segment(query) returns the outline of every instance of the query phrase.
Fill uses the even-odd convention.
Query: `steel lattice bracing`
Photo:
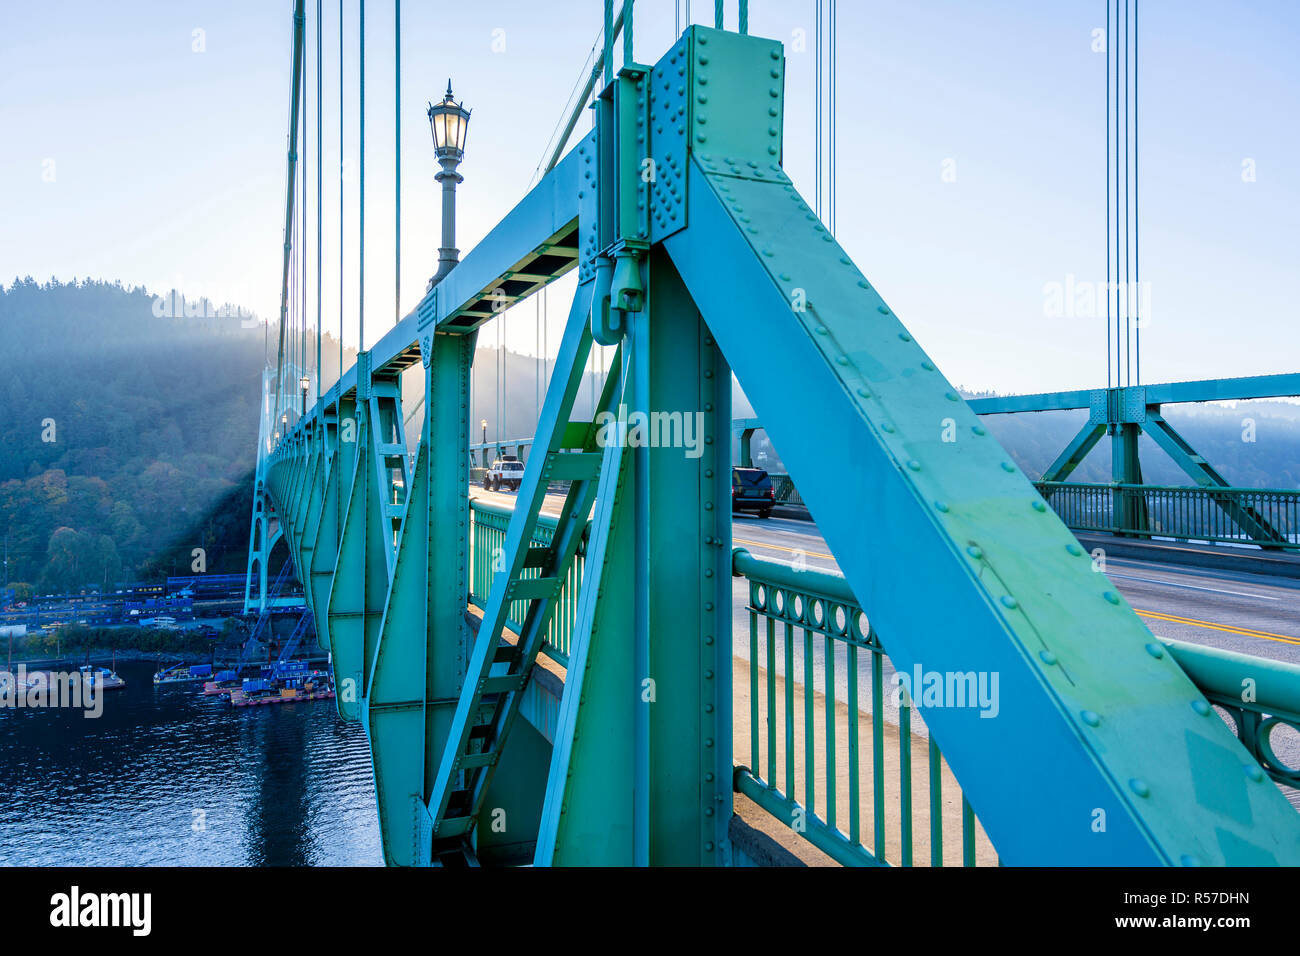
[[[599,97],[597,133],[583,141],[421,305],[367,354],[269,457],[267,484],[337,666],[340,714],[364,722],[371,738],[386,860],[422,864],[510,858],[534,842],[537,863],[727,864],[731,797],[730,375],[735,371],[898,670],[998,675],[997,717],[975,708],[925,708],[925,718],[1005,863],[1171,864],[1300,862],[1300,825],[1277,789],[1250,776],[1251,758],[1218,719],[1192,708],[1205,699],[1100,574],[799,195],[780,167],[784,60],[779,43],[693,26],[654,68],[628,64]],[[481,626],[466,622],[468,383],[474,330],[491,315],[486,296],[499,286],[516,301],[577,263],[580,285]],[[621,347],[601,408],[700,414],[705,441],[700,456],[597,435],[594,422],[571,422],[572,389],[593,340]],[[590,517],[584,577],[554,741],[544,741],[520,715],[520,698],[537,680],[538,635],[574,544]],[[416,465],[395,507],[388,382],[421,357],[425,368],[425,421]],[[539,548],[531,535],[548,481],[572,481],[554,540]],[[826,435],[850,450],[849,478],[824,470]],[[528,606],[517,641],[504,635],[505,606],[519,600]],[[499,809],[520,822],[504,841],[487,821]]]

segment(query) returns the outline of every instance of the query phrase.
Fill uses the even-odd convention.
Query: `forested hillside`
[[[207,572],[242,571],[244,567],[266,329],[205,301],[183,307],[175,299],[103,282],[44,283],[23,279],[0,291],[0,538],[8,540],[8,581],[27,582],[46,593],[190,572],[192,548],[205,549]],[[1300,407],[1284,402],[1254,402],[1237,405],[1171,406],[1165,410],[1170,421],[1235,485],[1300,489]],[[476,354],[470,440],[478,441],[486,418],[489,439],[530,436],[550,364],[539,367],[534,357],[482,348]],[[1026,472],[1037,478],[1085,420],[1083,411],[988,417],[989,428]],[[1153,483],[1187,484],[1187,480],[1148,438],[1141,439],[1146,480]],[[1109,480],[1109,448],[1104,441],[1072,477],[1085,481]],[[754,454],[769,471],[785,470],[762,432],[755,436]],[[590,374],[580,389],[574,415],[588,414],[599,384]],[[337,342],[331,338],[323,347],[326,386],[337,376]],[[405,385],[408,415],[418,402],[421,376],[414,374]],[[754,414],[737,389],[733,412],[738,418]],[[407,428],[412,440],[418,434],[418,415]]]
[[[241,319],[203,301],[190,307],[201,314],[188,317],[170,301],[161,304],[143,289],[98,282],[39,284],[27,278],[0,292],[0,535],[8,536],[9,581],[26,581],[45,591],[109,584],[153,570],[150,559],[185,532],[200,534],[215,504],[244,483],[253,466],[264,333],[261,327],[242,329]],[[208,565],[224,564],[223,555],[210,553]],[[188,573],[188,560],[174,573]],[[248,505],[238,503],[246,521]]]

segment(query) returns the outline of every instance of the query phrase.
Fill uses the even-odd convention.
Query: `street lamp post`
[[[302,416],[305,417],[306,413],[306,407],[308,394],[310,386],[310,379],[305,373],[299,381],[302,397]]]
[[[455,188],[464,178],[456,171],[463,158],[470,112],[454,100],[449,79],[446,95],[439,104],[429,104],[428,112],[435,148],[435,155],[441,167],[434,179],[442,185],[442,243],[439,249],[438,270],[429,282],[429,290],[437,285],[458,263],[458,251],[455,245]]]
[[[482,430],[482,443],[485,447],[487,442],[486,435],[486,431],[488,423],[486,419],[484,419],[480,422]]]

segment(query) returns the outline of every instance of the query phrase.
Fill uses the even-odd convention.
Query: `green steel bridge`
[[[370,741],[385,860],[392,865],[739,865],[764,861],[762,840],[787,832],[842,865],[1177,865],[1300,864],[1300,818],[1281,790],[1300,781],[1270,745],[1274,729],[1300,726],[1300,667],[1153,637],[1066,525],[1136,536],[1171,533],[1171,501],[1193,495],[1203,515],[1187,534],[1290,550],[1298,542],[1293,491],[1271,500],[1232,487],[1161,416],[1164,403],[1300,394],[1300,376],[1123,387],[965,402],[782,168],[785,54],[781,42],[747,34],[747,3],[730,31],[718,2],[714,28],[692,25],[651,65],[633,59],[631,0],[617,17],[606,3],[603,51],[592,74],[595,122],[461,262],[446,232],[441,265],[422,301],[312,401],[310,358],[284,350],[265,382],[250,563],[250,604],[264,599],[270,550],[283,537],[337,679],[339,717],[363,725]],[[579,279],[535,430],[516,443],[527,463],[513,508],[470,498],[470,469],[502,445],[471,442],[470,383],[478,329],[574,269]],[[732,547],[732,437],[766,429],[843,574],[798,569]],[[981,421],[981,414],[1088,408],[1089,421],[1038,483],[1020,471]],[[642,441],[620,407],[642,415],[699,413],[704,432],[699,457]],[[306,13],[296,0],[285,256],[287,298]],[[1144,486],[1136,440],[1145,431],[1191,475],[1194,488]],[[573,412],[593,346],[613,346],[615,357],[592,416]],[[1087,486],[1066,479],[1103,436],[1112,439],[1113,484]],[[827,435],[854,455],[852,488],[823,468]],[[733,372],[759,418],[732,422]],[[422,379],[423,401],[403,412],[403,377]],[[418,442],[408,448],[405,421],[418,413]],[[444,201],[459,177],[444,163]]]

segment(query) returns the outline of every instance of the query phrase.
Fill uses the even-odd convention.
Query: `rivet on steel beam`
[[[818,326],[815,330],[817,334],[823,335],[827,335],[830,331],[824,326]]]
[[[1194,712],[1201,716],[1207,716],[1211,713],[1212,709],[1208,702],[1202,699],[1198,699],[1191,702],[1191,706]]]
[[[934,501],[934,508],[941,513],[948,513],[950,509],[946,503],[942,501]]]
[[[960,400],[959,396],[955,393],[950,391],[945,394],[946,399],[953,402],[956,402]]]
[[[1003,595],[1000,600],[1003,605],[1004,606],[1010,609],[1015,609],[1018,605],[1018,601],[1012,595]]]
[[[1265,774],[1258,764],[1253,763],[1244,765],[1245,772],[1248,778],[1255,782],[1263,782],[1265,778]]]
[[[908,332],[900,332],[898,336],[899,339],[905,342],[909,342],[913,340]]]
[[[919,472],[922,468],[921,464],[914,459],[907,461],[907,467],[911,470],[915,472]]]
[[[1076,556],[1080,556],[1083,552],[1081,547],[1073,542],[1066,545],[1066,549],[1069,554]]]
[[[920,363],[922,368],[928,371],[934,371],[935,367],[933,363],[928,360],[924,360]]]
[[[1198,867],[1202,864],[1199,858],[1190,854],[1183,854],[1180,858],[1181,865],[1191,867]]]
[[[1130,789],[1137,795],[1144,798],[1150,795],[1150,790],[1147,784],[1139,778],[1131,778],[1129,782]]]
[[[1100,716],[1096,713],[1090,710],[1084,710],[1079,714],[1084,723],[1094,728],[1100,724]]]
[[[887,433],[891,434],[895,432],[895,427],[891,423],[887,422],[883,422],[881,425],[881,429]]]
[[[1117,606],[1120,602],[1120,598],[1114,591],[1105,591],[1103,596],[1107,602]]]
[[[882,304],[877,307],[877,311],[881,314],[887,315],[891,313],[887,306]]]
[[[1164,655],[1164,648],[1159,644],[1154,642],[1145,644],[1145,648],[1152,658],[1161,659]]]
[[[1052,666],[1058,662],[1058,659],[1052,651],[1045,649],[1039,652],[1040,659],[1047,665]]]
[[[972,431],[975,435],[979,436],[983,436],[987,434],[987,430],[981,425],[972,426]]]
[[[972,558],[979,559],[983,558],[983,552],[981,548],[973,545],[967,548],[967,552]]]
[[[769,107],[769,115],[773,117],[779,116],[779,112],[776,107]]]
[[[1046,504],[1040,500],[1033,500],[1032,505],[1033,509],[1041,513],[1046,513]]]
[[[859,396],[865,398],[870,398],[870,393],[867,389],[859,387],[856,391]]]
[[[845,356],[839,356],[836,361],[838,365],[845,366],[849,366],[849,359]]]

